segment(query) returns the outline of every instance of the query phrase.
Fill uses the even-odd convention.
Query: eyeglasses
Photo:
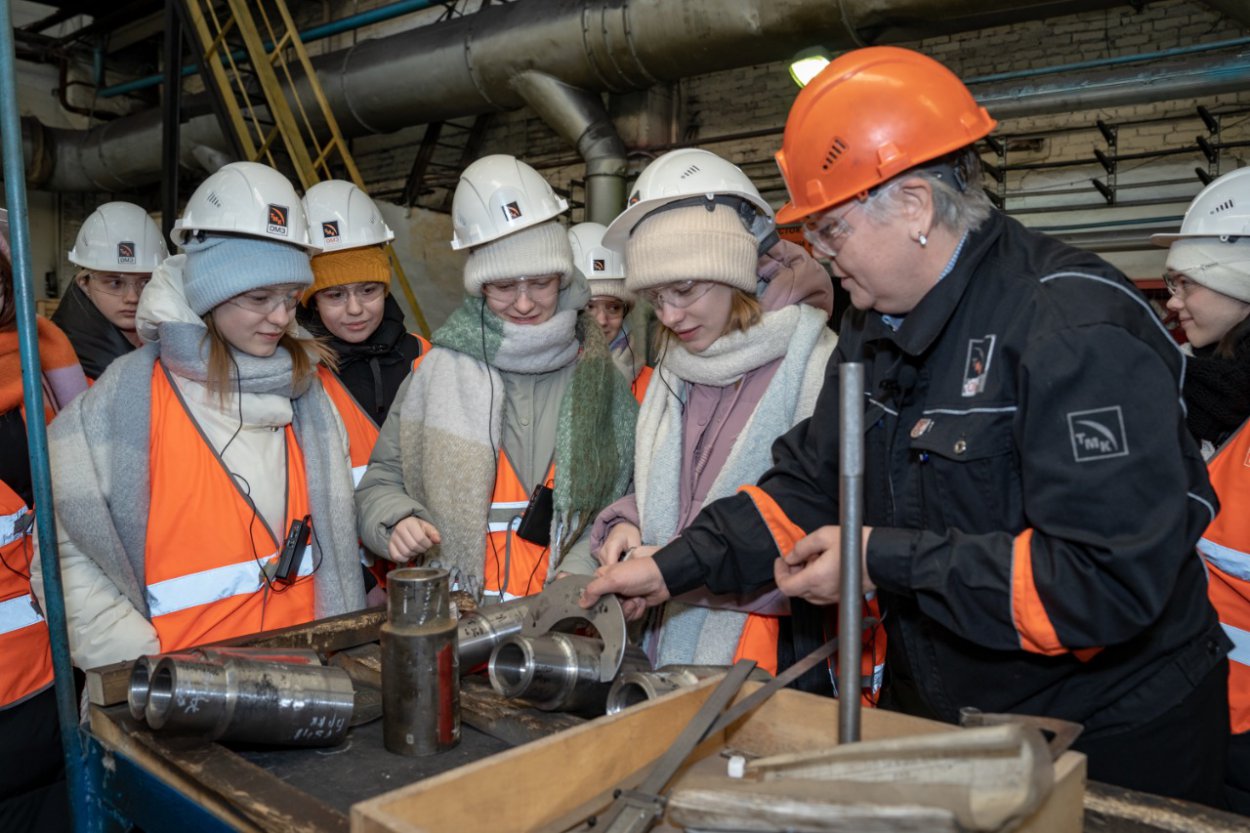
[[[150,276],[146,275],[127,277],[116,274],[98,274],[92,273],[89,278],[96,289],[107,294],[120,297],[124,297],[132,292],[137,296],[141,295],[150,280]]]
[[[1180,273],[1169,270],[1163,274],[1163,280],[1166,288],[1171,295],[1179,297],[1184,297],[1195,284],[1184,275]]]
[[[349,298],[355,298],[358,303],[365,304],[379,299],[385,295],[386,287],[382,282],[365,282],[331,287],[317,293],[318,302],[334,307],[346,305]]]
[[[302,289],[275,291],[258,290],[244,293],[230,298],[227,302],[245,310],[262,315],[268,315],[272,313],[280,306],[285,308],[288,312],[294,310],[298,303],[302,294]]]
[[[592,313],[601,312],[607,317],[612,319],[621,318],[626,314],[626,305],[618,300],[602,300],[592,299],[586,309]]]
[[[501,302],[514,302],[522,292],[530,299],[546,296],[558,290],[559,282],[558,274],[538,277],[492,282],[483,285],[482,292],[489,299]]]
[[[658,310],[665,306],[669,306],[679,309],[685,309],[709,292],[714,285],[712,281],[696,281],[692,280],[654,289],[641,290],[640,294],[653,307]]]
[[[838,250],[842,248],[846,241],[855,229],[846,219],[854,210],[864,204],[857,200],[839,216],[831,216],[832,212],[827,213],[817,220],[804,222],[804,238],[822,255],[836,259]]]

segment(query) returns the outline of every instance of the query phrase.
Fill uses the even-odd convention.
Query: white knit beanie
[[[561,275],[560,285],[562,289],[567,287],[574,268],[572,252],[565,229],[555,219],[521,230],[472,248],[464,269],[464,287],[468,294],[481,297],[483,283],[555,274]]]
[[[691,280],[704,280],[725,284],[753,295],[756,289],[757,242],[732,209],[725,205],[711,204],[688,206],[671,209],[660,209],[644,218],[634,229],[626,244],[626,287],[633,292],[670,283]]]
[[[1230,243],[1214,238],[1183,238],[1172,242],[1165,265],[1168,270],[1182,274],[1196,283],[1240,301],[1250,303],[1250,238],[1239,238]]]
[[[632,306],[636,300],[635,296],[626,289],[626,281],[622,278],[595,278],[587,275],[587,280],[592,297],[609,296]]]

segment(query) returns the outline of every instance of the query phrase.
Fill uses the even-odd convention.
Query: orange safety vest
[[[487,518],[488,531],[486,544],[484,582],[485,592],[506,600],[535,594],[542,591],[548,570],[549,558],[549,547],[542,547],[519,538],[515,531],[529,502],[530,494],[517,476],[505,452],[501,448],[498,458],[496,481]],[[553,462],[543,483],[549,486],[554,485],[555,469]]]
[[[643,402],[646,393],[654,371],[652,367],[644,365],[642,369],[631,384],[631,389],[639,405]]]
[[[1234,735],[1250,731],[1250,431],[1246,423],[1224,444],[1208,464],[1209,476],[1222,508],[1196,546],[1207,568],[1209,597],[1217,612],[1221,625],[1234,644],[1230,658],[1229,692],[1231,727]]]
[[[28,525],[28,507],[12,488],[0,480],[0,619],[0,673],[0,709],[13,705],[43,690],[53,683],[53,673],[48,628],[31,595],[29,577],[33,549],[32,538],[33,526]]]
[[[348,438],[353,480],[353,484],[357,487],[364,474],[380,431],[379,427],[355,399],[337,375],[324,365],[318,365],[318,373],[327,394],[337,410],[345,427]],[[415,371],[430,348],[430,344],[424,337],[414,335],[421,345],[421,351],[412,363],[411,370]]]
[[[291,426],[285,427],[287,496],[286,529],[271,531],[196,425],[164,367],[158,362],[153,370],[150,439],[150,505],[145,552],[145,584],[151,620],[166,652],[206,643],[305,623],[315,618],[314,559],[311,545],[303,550],[298,579],[291,585],[272,584],[262,574],[262,566],[275,560],[291,521],[310,514],[304,460]]]

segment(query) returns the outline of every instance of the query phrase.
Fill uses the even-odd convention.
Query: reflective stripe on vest
[[[545,584],[549,560],[549,550],[520,538],[513,532],[529,501],[529,490],[520,482],[505,452],[499,451],[496,482],[487,516],[486,550],[483,580],[485,593],[498,596],[502,590],[505,598],[515,598],[540,592]],[[554,463],[548,469],[545,484],[554,482]]]
[[[43,617],[39,615],[30,596],[19,596],[0,602],[0,635],[10,633],[43,622]]]
[[[1222,626],[1235,644],[1230,656],[1229,699],[1231,729],[1236,734],[1250,732],[1250,629],[1250,557],[1250,486],[1250,430],[1244,423],[1208,463],[1208,474],[1221,506],[1219,512],[1198,543],[1197,548],[1207,566],[1208,593]]]
[[[315,618],[315,565],[313,555],[306,550],[300,563],[300,579],[273,592],[261,577],[260,561],[267,560],[278,550],[292,519],[310,513],[304,457],[289,425],[273,439],[284,444],[285,472],[275,472],[274,482],[285,482],[285,510],[282,530],[270,530],[193,420],[174,385],[158,361],[153,371],[150,440],[150,502],[144,558],[144,578],[152,622],[164,651],[173,651],[199,644],[253,634],[260,631],[303,624]]]
[[[24,499],[0,480],[0,559],[4,559],[0,571],[0,624],[0,699],[0,708],[20,702],[51,685],[53,677],[48,629],[34,604],[27,575],[33,548],[29,528],[19,533],[15,527],[29,514]]]
[[[21,509],[16,512],[5,515],[0,515],[0,547],[6,546],[20,539],[25,535],[25,531],[19,528],[19,524],[26,516],[29,510],[23,505]]]
[[[1242,551],[1220,545],[1204,537],[1197,542],[1197,549],[1204,559],[1232,577],[1244,581],[1250,582],[1250,555]]]
[[[266,585],[260,576],[261,568],[254,558],[242,562],[218,567],[158,582],[147,587],[147,598],[152,618],[229,598],[236,595],[255,593]],[[299,576],[310,576],[314,569],[312,547],[306,545],[298,572]],[[274,553],[259,563],[268,564],[278,555]]]

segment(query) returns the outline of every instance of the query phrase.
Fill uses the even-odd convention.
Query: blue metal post
[[[13,31],[9,2],[0,0],[0,143],[3,149],[3,176],[10,223],[10,237],[25,409],[29,417],[27,429],[34,502],[46,604],[44,612],[50,633],[58,714],[72,814],[76,830],[86,830],[89,822],[84,765],[78,727],[78,713],[68,640],[54,516],[42,387],[31,270],[24,159],[18,109]],[[6,765],[20,766],[20,762],[9,761]]]

